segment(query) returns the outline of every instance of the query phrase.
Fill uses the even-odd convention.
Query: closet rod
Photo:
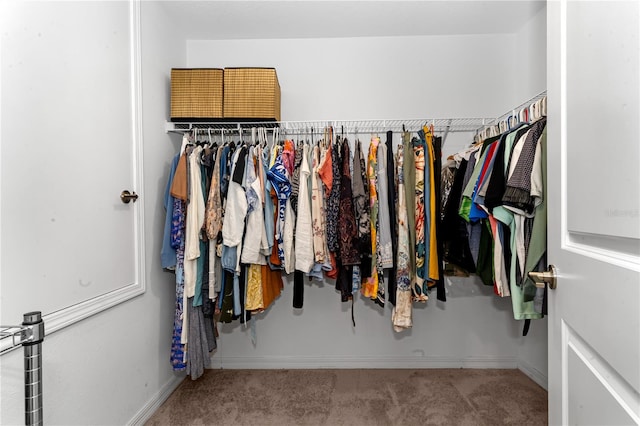
[[[356,129],[345,129],[344,131],[338,130],[334,127],[333,131],[334,135],[347,134],[383,134],[389,131],[395,134],[402,134],[403,132],[416,133],[423,128],[406,128],[406,130],[391,129],[386,127],[382,128]],[[317,130],[280,129],[280,135],[322,135],[324,132],[324,127]],[[435,127],[434,130],[437,133],[441,133],[472,132],[476,129],[448,129],[445,127]],[[220,135],[223,132],[219,129],[200,128],[198,135],[206,135],[209,129],[212,134]],[[194,129],[170,129],[167,133],[177,133],[182,134],[192,132]],[[234,129],[230,130],[225,129],[224,134],[239,134],[239,131]],[[243,134],[250,134],[251,128],[243,129]],[[266,128],[266,132],[273,132],[273,128]]]
[[[348,134],[383,134],[389,131],[399,134],[405,132],[416,133],[423,128],[407,128],[404,130],[393,130],[387,127],[382,128],[371,128],[357,129],[351,128],[342,130],[333,127],[333,135]],[[279,129],[281,135],[323,135],[325,128],[313,129],[310,128],[306,129]],[[217,135],[222,134],[223,130],[210,128],[198,128],[198,135],[205,135],[209,132]],[[469,132],[472,130],[459,130],[435,127],[433,131],[446,133],[457,132]],[[169,130],[169,132],[182,134],[191,132],[195,129],[177,129],[173,130]],[[224,134],[239,134],[239,130],[233,129],[229,130],[225,129]],[[241,130],[245,134],[250,134],[253,129],[250,128]],[[273,132],[274,128],[264,128],[268,132]]]
[[[499,125],[499,123],[505,121],[514,115],[517,115],[520,111],[526,107],[530,107],[531,105],[547,96],[547,90],[545,90],[534,96],[528,100],[513,108],[509,111],[501,115],[496,118],[489,121],[484,125],[480,127],[476,130],[476,133],[482,132],[483,130]]]
[[[433,126],[434,131],[447,133],[454,132],[474,132],[480,127],[492,122],[495,118],[439,118],[437,119],[404,119],[352,120],[327,120],[305,121],[259,122],[240,122],[236,123],[226,122],[202,122],[182,123],[166,122],[164,131],[182,133],[187,132],[194,128],[208,130],[243,131],[250,131],[253,127],[258,128],[263,127],[270,131],[277,128],[284,134],[300,134],[300,132],[308,132],[312,129],[319,134],[327,127],[332,126],[334,130],[334,134],[340,132],[344,128],[344,133],[382,133],[389,131],[397,133],[406,130],[414,133],[426,125]]]

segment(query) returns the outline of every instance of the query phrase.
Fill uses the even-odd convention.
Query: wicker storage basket
[[[224,68],[224,118],[229,119],[264,121],[271,120],[280,121],[280,114],[281,100],[280,87],[275,68]]]
[[[223,118],[223,83],[224,71],[220,69],[179,69],[173,68],[171,72],[171,121],[177,122],[182,121],[202,121]]]

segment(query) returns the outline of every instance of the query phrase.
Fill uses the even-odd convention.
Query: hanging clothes
[[[434,137],[432,128],[425,126],[421,135],[424,141],[425,151],[425,235],[429,242],[425,245],[425,278],[428,279],[428,287],[436,287],[440,281],[440,263],[439,261],[441,252],[438,242],[438,230],[440,222],[439,206],[438,202],[439,198],[439,177],[440,173],[439,158],[436,158],[436,145],[440,141]],[[438,296],[438,300],[446,300],[442,286],[443,282],[439,287]]]
[[[250,264],[248,269],[247,286],[247,294],[245,304],[245,309],[248,311],[265,310],[263,289],[262,282],[263,282],[262,273],[262,265],[254,264]]]
[[[165,220],[161,253],[161,265],[163,269],[175,270],[177,262],[176,255],[176,248],[171,243],[171,225],[173,214],[173,209],[175,197],[171,195],[171,188],[178,163],[180,159],[180,154],[177,154],[173,159],[171,164],[168,181],[165,190],[163,204],[165,211]]]
[[[285,214],[283,236],[284,267],[285,273],[290,274],[294,272],[295,268],[295,254],[294,239],[296,216],[293,211],[291,199],[287,199],[285,203]]]
[[[469,245],[469,234],[467,229],[467,225],[463,218],[459,216],[458,211],[460,205],[465,175],[467,170],[468,160],[458,156],[447,168],[452,169],[453,181],[450,189],[443,204],[444,217],[442,222],[443,236],[442,234],[443,257],[445,261],[461,269],[463,274],[475,273],[475,263]],[[455,165],[459,160],[457,169]],[[447,192],[443,190],[443,195]]]
[[[265,247],[263,243],[266,239],[266,230],[264,222],[264,191],[257,172],[259,151],[251,147],[247,158],[246,177],[247,188],[245,192],[247,203],[247,212],[246,221],[244,229],[244,237],[242,246],[241,263],[261,265],[266,264],[266,260],[262,250]]]
[[[215,300],[216,294],[220,292],[220,287],[219,272],[221,268],[219,255],[217,255],[218,245],[218,240],[221,239],[221,232],[223,215],[222,206],[222,200],[220,186],[220,165],[224,146],[217,147],[214,159],[214,164],[209,185],[209,193],[205,210],[205,231],[208,238],[209,266],[209,286],[210,296]]]
[[[547,186],[546,154],[547,150],[546,143],[546,126],[538,142],[532,173],[532,188],[531,195],[535,200],[535,213],[525,265],[523,290],[525,303],[534,301],[534,310],[538,313],[545,315],[546,313],[544,301],[545,297],[545,289],[538,288],[529,276],[529,272],[545,270],[547,265],[546,256],[546,252],[547,242],[546,238],[547,220],[547,206],[546,202]]]
[[[172,211],[171,234],[171,245],[176,251],[176,267],[175,271],[176,275],[176,295],[174,311],[174,322],[170,357],[172,366],[175,371],[183,371],[186,367],[185,346],[187,339],[186,333],[187,317],[184,313],[184,259],[186,218],[184,201],[178,198],[174,198]]]
[[[481,230],[479,244],[475,243],[470,234],[468,239],[471,250],[477,248],[476,271],[486,285],[493,285],[495,293],[502,297],[511,296],[515,319],[526,320],[541,318],[545,307],[545,289],[538,289],[528,277],[528,271],[544,269],[545,265],[546,239],[546,206],[544,202],[545,180],[546,117],[531,123],[521,123],[499,135],[488,138],[474,149],[459,154],[456,160],[458,166],[445,207],[447,213],[455,209],[458,190],[464,186],[458,207],[459,217]],[[459,242],[464,238],[463,233],[452,235],[452,226],[448,226],[446,234],[446,260],[464,264],[470,269],[466,247]],[[445,213],[444,224],[455,224],[455,218]]]
[[[384,281],[384,274],[385,256],[387,255],[386,251],[387,245],[383,246],[381,240],[379,207],[380,207],[378,192],[380,190],[379,175],[377,171],[375,176],[376,198],[376,209],[377,211],[375,216],[376,238],[376,254],[375,256],[376,262],[375,266],[377,275],[377,294],[374,302],[381,307],[384,307],[386,299]],[[383,254],[383,249],[386,252]],[[378,144],[379,146],[379,139]]]
[[[398,201],[397,206],[398,228],[398,233],[396,281],[397,285],[396,290],[395,305],[392,312],[392,323],[396,332],[412,327],[412,298],[410,269],[410,262],[411,254],[409,241],[408,216],[407,204],[405,199],[404,176],[404,149],[399,149],[397,155],[397,187]]]
[[[353,271],[353,266],[358,265],[361,261],[357,246],[357,227],[354,213],[352,191],[352,187],[350,165],[351,156],[350,155],[349,143],[347,139],[343,139],[340,144],[340,149],[341,153],[340,157],[342,161],[341,168],[340,203],[339,210],[339,224],[338,228],[339,234],[340,272],[339,278],[336,282],[336,290],[340,291],[341,295],[341,300],[344,302],[352,299],[353,283],[352,285]]]
[[[204,212],[205,208],[204,197],[202,191],[202,179],[200,165],[200,155],[203,147],[197,146],[188,154],[189,188],[189,202],[187,206],[186,218],[185,245],[185,293],[187,298],[193,298],[198,307],[201,303],[201,295],[196,293],[196,288],[200,289],[202,284],[202,278],[198,271],[200,267],[199,261],[201,252],[201,248],[200,231],[204,224]]]
[[[380,261],[382,269],[389,269],[393,267],[394,261],[393,254],[392,233],[391,229],[393,225],[390,220],[391,215],[389,205],[389,198],[387,168],[387,145],[382,143],[378,143],[377,158],[377,185],[378,205],[379,209],[378,214],[378,224],[380,245],[379,243]]]
[[[284,226],[287,201],[291,192],[291,186],[288,178],[288,174],[283,162],[283,155],[278,155],[274,164],[269,170],[267,174],[268,178],[271,182],[274,191],[277,198],[277,219],[275,227],[275,240],[277,240],[277,256],[278,264],[284,266],[285,261],[284,242]]]
[[[354,210],[353,201],[352,184],[350,168],[350,151],[348,139],[343,139],[340,147],[342,160],[341,169],[340,201],[339,210],[339,250],[341,258],[341,264],[351,266],[356,265],[360,263],[360,258],[357,246],[357,239],[358,233]]]
[[[260,176],[262,152],[259,147],[251,147],[249,153],[246,170],[246,180],[248,187],[246,191],[248,210],[245,228],[241,262],[248,265],[246,273],[246,290],[245,311],[259,311],[265,308],[262,283],[262,265],[267,264],[263,250],[266,239],[266,230],[264,222],[264,186]]]
[[[312,186],[311,191],[311,204],[314,257],[315,262],[320,265],[324,264],[327,258],[327,254],[325,250],[326,243],[325,224],[325,213],[324,198],[323,183],[319,174],[320,160],[320,146],[313,146],[313,163],[311,181]]]
[[[442,167],[442,139],[427,125],[416,133],[402,132],[402,141],[393,152],[393,132],[388,132],[384,143],[373,134],[366,156],[358,139],[352,147],[343,135],[334,138],[331,127],[326,130],[324,139],[314,143],[273,138],[272,144],[266,144],[266,133],[258,133],[258,142],[216,145],[185,137],[180,153],[173,157],[164,196],[166,215],[162,253],[162,266],[176,273],[176,296],[170,360],[175,370],[185,370],[194,379],[203,373],[216,342],[214,313],[220,322],[246,321],[271,307],[286,285],[293,280],[293,308],[303,308],[306,279],[334,279],[342,301],[354,301],[353,294],[358,291],[381,307],[388,301],[392,303],[392,326],[396,333],[413,327],[413,302],[426,302],[435,287],[438,300],[445,301],[443,260],[461,267],[457,270],[476,274],[501,297],[511,296],[515,319],[536,319],[546,314],[545,292],[528,278],[528,272],[544,268],[546,261],[546,205],[545,200],[546,118],[532,122],[520,124],[454,155]]]
[[[337,244],[337,218],[339,207],[339,193],[334,188],[336,184],[334,177],[334,159],[332,133],[330,129],[325,136],[325,141],[326,145],[322,153],[318,173],[322,181],[324,190],[325,221],[324,225],[327,262],[330,266],[325,269],[325,277],[335,279],[338,272],[336,261],[335,250],[330,249],[332,240]]]
[[[338,159],[338,152],[336,151],[332,136],[331,137],[325,156],[325,161],[321,168],[322,177],[326,190],[326,232],[327,244],[329,251],[335,254],[339,248],[338,237],[338,225],[340,186],[340,167]]]
[[[260,171],[259,175],[264,196],[262,197],[264,212],[265,238],[261,243],[261,253],[266,257],[268,263],[275,243],[275,222],[276,218],[275,211],[275,205],[272,196],[272,192],[273,188],[272,184],[268,179],[269,162],[270,152],[267,146],[262,149],[262,155],[259,159]],[[273,195],[275,198],[275,190]]]
[[[301,150],[299,146],[297,151],[301,153],[299,161],[300,167],[298,176],[299,182],[299,193],[297,211],[297,218],[295,240],[295,269],[305,273],[309,273],[313,267],[315,262],[314,240],[311,201],[311,192],[309,186],[310,182],[311,170],[308,159],[308,154],[309,148],[308,144],[304,144]],[[297,153],[295,158],[298,159]]]
[[[415,242],[414,263],[416,267],[416,273],[414,279],[413,290],[414,300],[420,302],[426,302],[428,299],[428,287],[425,274],[425,259],[427,243],[425,221],[426,217],[424,192],[425,190],[425,142],[421,133],[421,139],[413,138],[412,143],[415,172],[415,181],[414,185],[415,193],[414,201],[415,233]]]
[[[436,295],[438,301],[446,302],[446,290],[445,286],[443,264],[442,260],[444,255],[444,248],[442,242],[442,204],[441,205],[442,196],[441,192],[442,188],[441,181],[442,177],[440,172],[442,168],[442,146],[443,138],[439,136],[434,135],[432,140],[433,148],[433,182],[432,191],[434,191],[434,200],[435,208],[432,217],[436,229],[435,238],[435,253],[438,257],[435,261],[438,272],[438,278],[435,279]]]
[[[223,244],[230,248],[238,247],[242,241],[245,220],[249,207],[244,188],[243,187],[244,175],[246,164],[245,159],[247,155],[247,148],[243,146],[236,150],[233,156],[231,168],[231,178],[228,185],[227,199],[222,228],[222,232]]]
[[[379,285],[379,277],[377,264],[377,256],[378,252],[377,247],[379,238],[377,237],[378,223],[377,219],[378,213],[378,204],[376,178],[377,172],[377,150],[379,142],[379,138],[372,138],[369,148],[367,174],[369,193],[370,223],[371,245],[371,274],[363,283],[361,292],[364,296],[372,299],[377,300]]]
[[[369,184],[364,154],[362,150],[361,142],[357,140],[355,145],[353,165],[352,195],[353,195],[354,212],[357,228],[357,245],[360,261],[358,271],[360,275],[359,280],[361,282],[365,279],[371,276],[371,252],[372,243],[371,234],[370,211]]]
[[[398,198],[396,186],[397,182],[396,166],[394,161],[393,138],[393,131],[387,131],[385,143],[386,151],[386,173],[389,178],[387,180],[388,195],[389,217],[392,248],[392,263],[391,270],[388,276],[388,282],[387,293],[389,301],[394,307],[396,303],[397,273],[397,265],[396,261],[397,257],[398,235],[398,223],[396,210],[397,198]]]
[[[293,273],[295,266],[295,255],[294,240],[296,217],[292,203],[291,194],[294,188],[291,188],[289,195],[285,201],[285,213],[283,233],[284,271],[288,274]],[[287,168],[287,180],[292,176],[295,168],[295,150],[293,141],[286,140],[282,155],[284,160],[285,167]]]
[[[290,197],[293,211],[297,215],[298,213],[298,196],[299,194],[301,177],[300,177],[302,161],[303,161],[303,150],[300,144],[294,149],[294,166],[293,171],[291,177],[291,183],[292,189]],[[295,145],[292,141],[292,145],[296,146]]]
[[[222,210],[222,203],[220,185],[220,164],[224,147],[224,146],[217,147],[216,159],[214,165],[207,202],[205,215],[206,217],[206,228],[207,235],[210,240],[215,240],[221,230],[223,217]]]
[[[412,254],[415,249],[416,241],[416,228],[415,204],[416,194],[415,190],[416,180],[415,160],[413,147],[413,143],[410,132],[405,131],[402,135],[403,169],[403,180],[405,188],[405,198],[408,210],[407,221],[409,244]],[[412,291],[414,278],[418,272],[413,253],[409,261],[410,275],[412,282]]]
[[[208,183],[208,170],[202,162],[202,147],[189,147],[180,154],[180,159],[172,164],[171,173],[167,186],[167,191],[173,198],[173,205],[171,209],[171,225],[169,241],[172,248],[176,250],[176,299],[171,350],[171,363],[175,371],[185,370],[195,381],[209,364],[209,353],[217,346],[213,328],[212,315],[206,319],[203,307],[203,295],[208,295],[209,286],[203,287],[201,282],[208,279],[205,258],[208,258],[205,241],[200,239],[200,231],[204,224],[204,204],[203,189]],[[185,254],[190,256],[188,268],[195,267],[195,276],[189,276],[189,291],[194,293],[192,297],[187,297],[186,278],[187,272]],[[187,145],[188,141],[185,136],[183,145]],[[213,313],[209,304],[208,315]],[[189,200],[188,207],[185,200]]]

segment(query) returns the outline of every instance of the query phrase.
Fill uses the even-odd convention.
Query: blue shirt
[[[171,164],[171,168],[164,196],[164,205],[166,214],[162,247],[161,252],[161,267],[167,269],[174,269],[177,263],[176,250],[171,245],[171,225],[173,213],[174,198],[170,193],[173,180],[180,156],[178,153],[173,159]]]

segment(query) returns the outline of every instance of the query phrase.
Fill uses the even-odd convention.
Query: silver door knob
[[[557,276],[556,269],[554,265],[549,265],[547,271],[543,272],[529,272],[529,276],[535,283],[536,287],[543,288],[545,287],[545,283],[548,284],[550,289],[555,289],[557,286]]]

